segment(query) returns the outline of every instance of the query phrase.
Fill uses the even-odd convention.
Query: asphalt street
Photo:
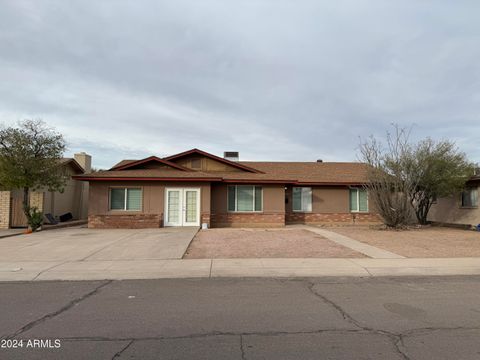
[[[0,283],[0,359],[277,359],[480,359],[480,276],[460,277],[340,278],[279,279],[187,279],[57,282],[16,282]]]

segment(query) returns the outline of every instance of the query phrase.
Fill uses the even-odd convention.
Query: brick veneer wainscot
[[[93,228],[158,228],[163,226],[163,214],[120,214],[116,215],[89,215],[88,220],[88,228]]]
[[[229,213],[215,214],[211,213],[211,226],[214,227],[280,227],[285,225],[285,213]]]
[[[202,213],[201,215],[201,219],[200,224],[202,224],[206,223],[208,226],[209,228],[211,225],[211,214],[209,213]]]
[[[10,191],[0,191],[0,229],[8,229],[10,224],[10,213],[11,205],[10,200],[11,202],[10,195],[11,197]]]
[[[373,223],[371,224],[381,223],[381,218],[378,214],[372,213],[298,213],[295,212],[291,213],[286,213],[286,223],[289,224],[355,224],[364,224]]]

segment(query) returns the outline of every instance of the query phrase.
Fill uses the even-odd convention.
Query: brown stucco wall
[[[349,188],[346,186],[312,186],[312,212],[303,213],[292,211],[292,187],[288,186],[286,190],[286,196],[287,200],[286,209],[286,223],[317,224],[345,224],[368,223],[377,223],[381,221],[380,217],[376,213],[374,204],[369,200],[369,212],[365,213],[351,213],[349,206]]]
[[[349,213],[349,189],[346,187],[312,187],[312,213]],[[286,192],[287,203],[286,206],[286,211],[290,213],[292,212],[292,187],[288,185]]]
[[[227,190],[228,184],[222,183],[207,184],[203,183],[185,183],[147,182],[132,181],[128,182],[94,182],[90,183],[89,206],[89,227],[163,227],[165,187],[199,187],[201,191],[201,223],[206,223],[213,227],[274,227],[283,226],[288,223],[323,224],[342,223],[378,223],[379,219],[369,203],[370,213],[349,213],[349,192],[348,187],[313,187],[312,213],[304,213],[292,212],[291,186],[287,188],[286,193],[284,185],[262,184],[263,192],[263,212],[255,212],[236,213],[227,211]],[[143,201],[142,212],[109,211],[109,187],[115,187],[135,186],[143,188]],[[288,202],[284,203],[287,196]]]
[[[285,223],[285,197],[283,185],[261,185],[263,189],[263,212],[252,212],[238,213],[228,212],[227,205],[227,201],[228,195],[227,190],[228,184],[212,184],[211,191],[212,200],[211,217],[211,223],[212,227],[272,227],[283,226]]]
[[[89,190],[89,227],[105,228],[112,227],[136,228],[140,227],[147,228],[163,226],[164,202],[165,188],[185,187],[200,188],[200,194],[201,222],[209,223],[210,213],[210,183],[195,183],[191,182],[179,183],[155,182],[129,181],[127,182],[91,182]],[[112,187],[141,187],[143,191],[142,207],[142,211],[113,211],[109,210],[109,189]]]
[[[63,192],[50,192],[45,189],[44,192],[44,201],[43,212],[46,214],[51,213],[53,216],[58,217],[68,212],[72,213],[74,219],[87,219],[87,209],[88,205],[85,197],[86,195],[88,200],[88,190],[84,191],[88,188],[88,182],[75,180],[70,177],[77,174],[70,165],[66,169],[69,178],[66,183]]]
[[[438,199],[436,204],[433,204],[428,216],[428,220],[430,221],[447,224],[451,224],[473,226],[480,224],[480,207],[472,208],[461,208],[461,194],[457,194],[451,196]],[[479,187],[477,191],[480,191]]]

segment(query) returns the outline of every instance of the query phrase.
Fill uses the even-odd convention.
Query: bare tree
[[[409,189],[415,186],[405,174],[403,170],[404,166],[404,155],[410,151],[410,147],[408,142],[409,132],[396,126],[394,134],[387,133],[387,147],[385,150],[381,144],[372,136],[360,145],[360,156],[362,161],[369,165],[367,172],[368,182],[363,186],[368,190],[369,200],[373,202],[376,208],[386,225],[390,227],[398,227],[403,226],[411,222],[412,216],[412,207],[409,198]]]

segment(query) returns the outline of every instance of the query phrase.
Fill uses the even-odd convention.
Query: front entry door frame
[[[165,189],[164,222],[164,226],[200,226],[200,206],[201,192],[200,188],[191,188],[169,187]],[[187,212],[188,208],[187,199],[187,193],[192,191],[196,193],[196,197],[195,212],[196,216],[195,221],[187,221]],[[170,218],[169,205],[169,193],[177,192],[176,197],[177,195],[178,207],[178,212],[173,211]]]

